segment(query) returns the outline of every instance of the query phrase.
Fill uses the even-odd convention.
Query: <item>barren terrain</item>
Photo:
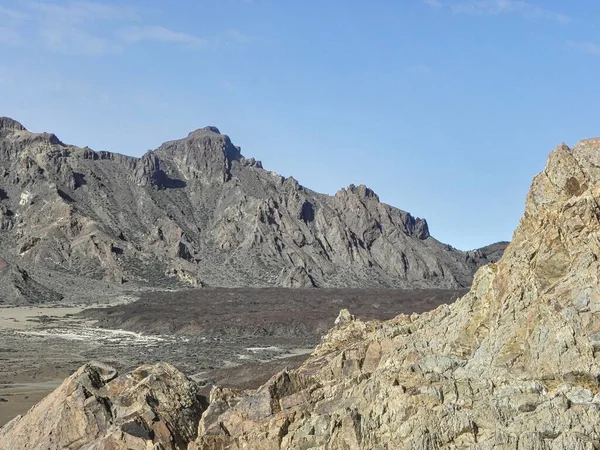
[[[90,309],[79,305],[66,305],[50,307],[0,307],[0,399],[0,426],[16,415],[21,414],[52,390],[79,366],[91,360],[98,360],[112,365],[121,370],[129,370],[142,364],[163,361],[170,362],[204,386],[207,394],[212,384],[245,388],[256,387],[282,368],[299,366],[332,325],[341,308],[346,308],[359,317],[367,319],[389,319],[401,313],[423,312],[444,303],[452,302],[465,292],[460,290],[320,289],[230,289],[221,288],[166,292],[148,292],[139,294],[139,300],[129,297],[118,297],[110,304]]]

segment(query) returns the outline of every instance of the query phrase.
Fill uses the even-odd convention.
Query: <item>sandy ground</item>
[[[260,340],[240,340],[198,336],[146,335],[142,333],[119,329],[101,328],[95,325],[95,321],[76,315],[85,309],[81,306],[67,307],[26,307],[0,308],[0,427],[16,416],[24,413],[51,392],[78,367],[91,360],[98,360],[109,363],[121,370],[128,370],[147,362],[169,361],[191,377],[205,386],[208,395],[212,382],[233,379],[229,371],[224,379],[218,374],[213,377],[213,371],[224,369],[233,369],[243,364],[261,363],[265,361],[291,359],[292,363],[278,362],[269,367],[268,372],[275,372],[286,366],[295,367],[303,361],[313,347],[297,348],[289,346],[261,345]],[[234,379],[248,386],[257,386],[269,377],[253,369],[247,374],[240,374]]]
[[[23,414],[29,409],[36,404],[57,387],[62,381],[62,379],[55,380],[38,383],[17,383],[10,385],[4,385],[0,384],[0,391],[6,402],[0,402],[0,426],[11,420],[18,415]]]
[[[17,415],[22,414],[56,388],[68,374],[65,370],[46,368],[33,377],[29,374],[13,374],[3,373],[0,377],[0,397],[5,401],[0,401],[0,426]],[[53,308],[35,307],[0,307],[0,330],[11,332],[33,331],[39,328],[44,318],[53,317],[68,320],[67,316],[81,312],[83,308],[79,306],[71,307],[57,307]],[[3,339],[0,343],[0,359],[7,370],[11,367],[11,356],[19,353],[15,348],[6,348],[7,340]],[[38,377],[44,381],[34,380]]]
[[[46,346],[41,342],[32,346],[27,343],[27,336],[45,336],[48,329],[59,323],[63,327],[86,326],[94,322],[74,317],[87,307],[83,305],[0,307],[0,427],[16,416],[24,413],[57,387],[73,371],[73,367],[69,362],[76,359],[76,355],[62,354],[61,348],[54,345]],[[132,297],[121,297],[110,302],[104,307],[121,305],[136,299]]]
[[[65,318],[67,316],[73,315],[83,311],[84,306],[77,306],[54,307],[0,307],[0,329],[7,330],[24,330],[36,328],[37,324],[45,317]]]
[[[144,293],[138,301],[133,302],[133,297],[121,298],[104,305],[65,305],[50,307],[0,307],[0,426],[27,410],[49,393],[80,366],[92,360],[100,361],[111,365],[120,371],[127,371],[144,364],[166,361],[174,365],[200,384],[207,395],[213,384],[242,388],[255,388],[284,368],[295,369],[304,361],[326,331],[331,327],[341,308],[345,308],[365,319],[387,319],[401,313],[421,312],[455,300],[461,292],[454,291],[334,290],[238,289],[203,289],[181,292]]]

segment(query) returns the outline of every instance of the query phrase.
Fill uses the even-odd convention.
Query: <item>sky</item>
[[[224,0],[36,1],[0,0],[0,114],[16,119],[33,132],[52,131],[65,143],[138,156],[168,140],[180,138],[197,128],[212,124],[230,136],[245,156],[261,160],[265,168],[296,179],[310,189],[331,194],[350,184],[367,184],[386,202],[427,220],[432,236],[463,251],[510,238],[524,210],[525,197],[534,175],[543,169],[548,153],[563,141],[572,146],[579,140],[600,135],[598,103],[600,96],[600,2],[593,0],[361,0]]]

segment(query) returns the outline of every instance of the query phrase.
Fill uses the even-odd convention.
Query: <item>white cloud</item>
[[[562,13],[553,11],[522,0],[471,0],[459,3],[452,6],[452,12],[476,15],[488,15],[517,14],[528,18],[552,20],[561,23],[566,23],[570,21],[570,17]]]
[[[600,55],[600,45],[593,42],[587,41],[578,42],[576,41],[567,41],[567,45],[570,47],[589,54],[596,55]]]
[[[235,89],[235,84],[228,80],[221,80],[218,84],[221,89],[228,91]]]
[[[245,45],[260,39],[237,30],[232,30],[216,36],[204,37],[158,25],[146,25],[142,23],[141,10],[115,4],[76,0],[66,1],[46,1],[24,0],[11,8],[0,6],[0,43],[7,45],[40,45],[53,52],[77,55],[97,55],[122,51],[128,45],[139,43],[157,43],[203,47],[208,45],[215,47],[232,43]]]
[[[86,32],[77,28],[70,28],[50,27],[40,29],[40,36],[44,44],[49,50],[60,53],[75,55],[96,55],[117,52],[121,49],[117,45],[101,37]]]
[[[134,43],[148,41],[178,44],[201,45],[205,45],[208,41],[207,39],[195,36],[187,33],[175,31],[161,26],[138,26],[125,29],[119,33],[126,42]]]
[[[263,39],[258,37],[246,34],[240,31],[235,29],[230,29],[227,33],[226,37],[231,41],[241,44],[249,44],[254,42],[263,41]]]
[[[73,1],[60,3],[33,1],[24,2],[24,11],[36,22],[36,26],[41,43],[49,50],[55,52],[76,55],[96,55],[120,51],[119,45],[106,37],[106,33],[103,27],[112,26],[116,23],[129,22],[138,20],[139,18],[136,12],[130,8],[87,1]]]
[[[43,2],[35,2],[31,1],[24,4],[28,9],[38,14],[63,23],[67,22],[79,24],[84,22],[93,21],[115,21],[138,20],[140,16],[131,8],[84,1],[74,1],[63,4]]]

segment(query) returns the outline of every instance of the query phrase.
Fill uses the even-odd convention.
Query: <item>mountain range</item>
[[[126,287],[175,288],[205,286],[239,287],[243,286],[328,287],[458,288],[470,286],[476,268],[500,258],[506,242],[470,252],[462,252],[431,237],[427,221],[381,202],[375,192],[363,185],[351,185],[332,196],[313,191],[288,178],[264,169],[260,161],[242,156],[240,148],[213,126],[191,132],[187,137],[165,143],[139,158],[64,144],[55,134],[30,132],[16,120],[0,117],[0,284],[7,293],[0,302],[19,303],[56,300],[66,296],[85,296],[92,286],[96,294]]]
[[[164,362],[119,375],[114,369],[95,363],[84,365],[38,405],[0,429],[0,449],[84,448],[89,449],[266,449],[403,449],[426,450],[449,449],[488,449],[591,450],[600,447],[600,290],[598,278],[600,271],[600,138],[578,142],[572,149],[562,144],[551,153],[545,169],[535,177],[526,201],[525,212],[501,260],[478,269],[470,292],[453,303],[422,314],[400,315],[390,321],[361,321],[343,309],[333,327],[301,368],[279,372],[257,390],[240,390],[213,386],[208,399],[198,394],[198,386]]]

